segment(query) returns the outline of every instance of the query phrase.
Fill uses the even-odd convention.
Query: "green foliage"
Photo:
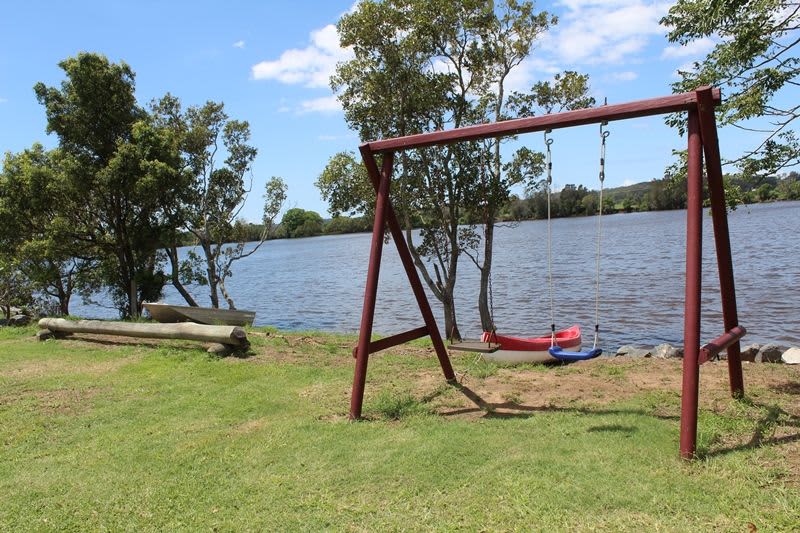
[[[346,119],[365,141],[505,119],[524,106],[527,113],[535,105],[589,105],[582,92],[587,88],[586,77],[573,72],[558,76],[552,85],[543,82],[531,89],[539,99],[519,95],[515,109],[508,105],[504,86],[509,75],[530,53],[534,42],[557,20],[546,12],[535,12],[533,3],[511,0],[494,3],[479,1],[367,0],[341,19],[338,26],[342,46],[353,46],[355,59],[339,64],[331,86],[340,96]],[[419,271],[433,294],[443,303],[447,334],[458,337],[454,299],[458,257],[466,252],[481,270],[481,313],[483,322],[495,219],[503,215],[513,184],[524,183],[534,186],[542,167],[541,153],[523,152],[506,166],[500,158],[500,141],[491,140],[399,153],[394,165],[393,204],[404,227],[418,226],[422,239],[416,244],[410,231],[405,234]],[[347,153],[334,156],[317,183],[325,199],[330,201],[334,212],[360,213],[370,217],[374,194],[363,168]],[[479,263],[477,249],[483,235],[485,263]],[[477,224],[486,225],[486,231],[478,232]],[[458,227],[462,221],[474,225]]]
[[[174,199],[173,208],[168,214],[172,231],[162,233],[161,238],[168,251],[172,265],[172,282],[190,304],[194,302],[183,288],[180,280],[205,278],[204,285],[208,286],[212,307],[220,307],[220,293],[230,308],[235,309],[233,298],[226,289],[225,280],[231,276],[234,263],[251,255],[272,235],[276,227],[275,221],[286,199],[286,184],[280,177],[273,177],[265,182],[263,213],[259,235],[253,240],[252,227],[237,219],[252,186],[252,176],[247,180],[258,150],[249,144],[251,134],[248,122],[231,119],[224,110],[224,104],[210,101],[201,106],[191,106],[183,111],[179,99],[170,94],[150,103],[153,120],[160,128],[174,136],[179,158],[172,165],[173,170],[180,173],[188,182],[181,195]],[[193,235],[203,252],[204,265],[195,261],[178,263],[176,250],[183,240],[179,229],[185,229]],[[248,248],[244,245],[249,241],[255,241],[256,245]]]
[[[283,216],[281,223],[282,228],[287,238],[294,238],[314,236],[322,233],[323,223],[322,217],[317,213],[313,211],[308,211],[298,208],[293,208],[286,211]]]
[[[325,224],[323,228],[324,233],[329,234],[339,234],[363,232],[367,232],[372,230],[372,221],[365,217],[355,217],[335,216]]]
[[[39,83],[34,88],[39,101],[46,109],[49,132],[55,132],[59,138],[61,171],[53,176],[58,179],[59,211],[53,222],[66,237],[85,243],[91,250],[90,257],[98,258],[98,275],[111,289],[112,296],[123,316],[138,316],[141,300],[158,298],[163,283],[158,254],[161,233],[167,226],[164,211],[187,185],[175,162],[178,156],[173,136],[154,125],[145,111],[135,103],[133,70],[125,63],[113,64],[100,54],[82,53],[59,63],[66,76],[59,89]]]
[[[363,163],[356,160],[354,152],[339,152],[330,158],[325,168],[315,183],[316,187],[320,190],[322,199],[329,203],[329,209],[335,218],[343,212],[350,215],[357,214],[363,214],[372,219],[371,213],[374,208],[374,191]]]
[[[782,96],[788,96],[797,86],[800,64],[795,48],[800,41],[798,37],[800,13],[795,2],[786,0],[730,1],[714,0],[678,0],[661,22],[671,28],[667,38],[684,46],[701,39],[714,38],[715,46],[705,59],[694,63],[692,70],[680,72],[681,80],[672,86],[676,92],[690,91],[701,85],[722,86],[725,98],[716,111],[722,125],[731,124],[754,133],[759,132],[757,144],[733,160],[745,176],[768,176],[784,168],[800,163],[800,144],[792,127],[800,114],[792,97],[782,103]],[[685,126],[682,119],[676,116],[668,121],[683,130]],[[753,126],[747,121],[763,117],[758,126]]]
[[[8,255],[14,257],[17,267],[35,290],[57,300],[57,313],[64,315],[69,313],[70,300],[74,292],[87,293],[96,286],[94,251],[70,235],[60,222],[64,219],[64,210],[70,207],[63,200],[64,179],[61,156],[59,150],[47,151],[38,143],[18,154],[6,153],[0,178],[0,245]]]
[[[535,83],[530,93],[525,94],[516,92],[509,96],[509,108],[513,110],[518,117],[534,116],[537,112],[547,114],[580,109],[594,106],[596,102],[594,97],[589,96],[590,89],[589,84],[589,76],[585,74],[580,74],[574,71],[567,71],[555,74],[552,82],[542,81]]]
[[[17,261],[10,257],[4,255],[0,255],[0,311],[7,320],[11,315],[10,311],[11,307],[15,307],[26,308],[34,302],[33,287],[31,283],[21,270]]]

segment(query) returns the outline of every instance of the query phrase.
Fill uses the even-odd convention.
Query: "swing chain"
[[[554,303],[554,291],[552,275],[552,240],[551,205],[552,183],[552,159],[551,146],[555,140],[549,137],[552,130],[548,129],[544,133],[544,139],[546,147],[547,183],[547,218],[548,222],[547,229],[547,251],[548,279],[550,302],[551,328],[551,346],[556,346],[556,333]]]
[[[606,140],[611,133],[605,128],[608,124],[607,120],[600,123],[600,129],[601,145],[599,179],[600,183],[599,200],[597,223],[596,264],[596,279],[595,302],[595,322],[593,347],[596,348],[599,340],[599,323],[600,277],[601,241],[602,229],[601,224],[603,209],[603,199],[605,172],[606,144]]]

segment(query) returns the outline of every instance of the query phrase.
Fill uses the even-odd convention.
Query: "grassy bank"
[[[761,531],[797,529],[800,504],[800,370],[781,365],[746,365],[747,401],[735,402],[725,397],[725,366],[715,362],[702,367],[700,460],[688,465],[677,458],[680,362],[647,360],[599,360],[555,369],[531,366],[513,370],[477,362],[469,355],[453,359],[463,385],[446,386],[428,347],[420,342],[375,356],[370,365],[364,422],[346,422],[354,338],[321,334],[285,334],[263,330],[252,332],[253,348],[249,357],[217,359],[192,342],[147,342],[86,336],[38,344],[33,329],[0,329],[0,530],[236,530],[563,529],[747,530],[751,523]]]

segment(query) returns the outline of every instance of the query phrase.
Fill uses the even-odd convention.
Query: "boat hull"
[[[495,362],[514,364],[527,363],[551,363],[560,362],[560,360],[550,355],[549,350],[552,344],[550,335],[532,338],[512,337],[484,332],[482,338],[483,342],[489,342],[501,345],[499,350],[482,355],[487,360]],[[571,351],[580,351],[582,342],[580,327],[576,325],[556,333],[556,343],[564,349]]]
[[[150,314],[152,318],[158,322],[165,323],[192,322],[211,325],[218,324],[241,326],[252,325],[255,318],[255,311],[218,309],[145,302],[143,305]]]

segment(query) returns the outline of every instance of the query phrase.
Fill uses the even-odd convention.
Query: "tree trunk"
[[[71,295],[71,291],[64,290],[60,283],[57,289],[58,293],[59,311],[60,316],[69,316],[69,306]]]
[[[178,291],[190,307],[198,307],[198,305],[192,296],[181,283],[179,274],[180,272],[180,268],[178,258],[177,247],[173,246],[167,248],[167,254],[169,258],[171,266],[171,280],[173,285]]]
[[[457,323],[455,302],[452,293],[443,295],[445,297],[442,301],[444,313],[445,325],[445,334],[448,339],[453,342],[460,342],[462,339]]]
[[[237,310],[232,299],[225,288],[224,279],[220,279],[219,287],[223,297],[227,303],[230,310]]]
[[[489,289],[492,265],[494,223],[492,210],[490,210],[489,217],[485,223],[484,250],[484,262],[480,270],[480,287],[478,304],[481,323],[483,331],[493,331],[494,327],[494,319],[490,303],[490,298]]]
[[[214,255],[212,251],[210,243],[204,239],[201,243],[206,259],[207,269],[207,279],[209,284],[209,288],[211,303],[212,308],[219,308],[218,283],[215,260],[214,262]]]
[[[131,277],[130,284],[130,292],[129,296],[130,302],[130,318],[136,318],[139,316],[138,297],[138,289],[137,284],[135,278]]]
[[[442,303],[445,316],[445,336],[457,340],[461,340],[459,329],[457,323],[453,293],[454,279],[447,279],[447,285],[440,286],[431,276],[426,266],[413,243],[412,233],[409,228],[410,224],[406,221],[405,235],[409,250],[417,270],[436,298]]]

